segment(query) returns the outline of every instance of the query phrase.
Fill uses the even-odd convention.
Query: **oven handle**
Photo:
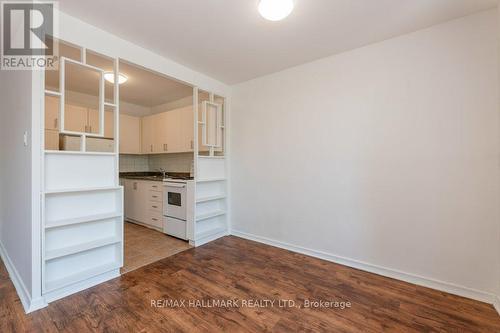
[[[186,186],[187,185],[172,184],[166,184],[165,187],[169,187],[180,188],[185,188]]]

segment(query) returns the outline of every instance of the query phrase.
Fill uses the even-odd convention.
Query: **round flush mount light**
[[[115,80],[114,79],[114,72],[105,72],[104,75],[105,80],[113,84],[114,84]],[[120,73],[118,75],[118,83],[121,84],[125,83],[128,79],[126,76]]]
[[[266,19],[272,21],[279,21],[285,18],[293,11],[294,7],[294,0],[260,0],[258,7],[259,13]]]

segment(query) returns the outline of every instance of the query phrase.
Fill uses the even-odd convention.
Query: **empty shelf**
[[[50,150],[45,150],[45,154],[60,155],[88,155],[107,156],[113,156],[117,155],[116,153],[112,152],[98,152],[78,151],[68,151]]]
[[[96,276],[97,275],[105,273],[115,269],[119,269],[120,263],[117,261],[92,268],[69,276],[59,279],[51,281],[46,281],[44,292],[48,292],[68,286],[72,284],[80,282]]]
[[[104,187],[84,188],[72,188],[68,189],[50,190],[46,190],[45,193],[46,195],[57,194],[71,193],[78,192],[87,192],[104,191],[117,190],[122,188],[119,186],[110,186],[108,187]]]
[[[115,237],[108,238],[97,240],[77,245],[54,250],[47,251],[45,256],[45,260],[47,261],[66,256],[102,247],[122,242],[121,238]]]
[[[198,203],[200,203],[212,201],[223,199],[227,198],[226,197],[226,195],[215,195],[217,196],[212,196],[199,198],[195,201]]]
[[[197,182],[213,182],[224,181],[227,179],[225,178],[208,178],[206,179],[198,179]]]
[[[117,212],[112,213],[108,213],[92,215],[74,218],[64,219],[46,222],[45,229],[48,229],[61,227],[71,225],[91,222],[120,217],[123,215]]]
[[[223,215],[227,214],[226,213],[226,212],[222,210],[218,210],[213,212],[201,214],[196,216],[196,221],[199,221],[208,219]]]

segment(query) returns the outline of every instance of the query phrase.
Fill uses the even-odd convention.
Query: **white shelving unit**
[[[196,97],[193,105],[196,105],[195,118],[199,113],[198,107],[206,108],[207,106],[212,106],[217,108],[217,115],[218,121],[215,123],[217,135],[216,142],[209,143],[207,136],[210,131],[207,127],[210,122],[207,119],[206,110],[202,110],[200,120],[196,119],[196,134],[200,133],[203,138],[197,138],[198,141],[209,147],[209,156],[200,155],[196,152],[195,166],[196,172],[195,201],[194,224],[194,240],[190,242],[195,246],[199,246],[228,234],[227,203],[227,184],[226,163],[227,161],[225,156],[216,156],[215,152],[221,152],[225,138],[224,123],[226,121],[221,118],[226,116],[223,107],[216,102],[218,102],[213,94],[209,94],[209,101],[200,103]],[[195,96],[198,97],[198,92],[195,88]]]
[[[81,151],[60,151],[46,150],[42,160],[43,181],[42,206],[42,294],[46,300],[52,301],[89,287],[106,279],[119,276],[119,270],[123,263],[123,189],[119,184],[118,172],[119,158],[119,88],[117,83],[114,84],[114,103],[104,103],[104,84],[101,78],[99,87],[100,133],[96,134],[84,133],[72,133],[81,137]],[[104,107],[112,108],[114,112],[114,152],[87,152],[85,142],[87,137],[102,137],[104,125]],[[64,128],[64,111],[65,97],[64,80],[65,62],[85,68],[94,67],[86,63],[86,49],[81,49],[82,62],[61,58],[60,69],[59,91],[45,90],[47,96],[56,96],[60,98],[60,133],[68,133]],[[115,76],[119,73],[118,59],[113,59]],[[101,69],[93,68],[102,73]]]

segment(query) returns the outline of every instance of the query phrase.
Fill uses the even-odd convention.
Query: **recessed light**
[[[109,82],[114,84],[114,72],[105,72],[104,75],[105,80]],[[121,84],[125,83],[128,79],[126,76],[120,73],[118,75],[118,83]]]
[[[266,19],[272,21],[277,21],[281,20],[285,18],[293,11],[294,7],[294,0],[260,0],[258,7],[259,13]]]

